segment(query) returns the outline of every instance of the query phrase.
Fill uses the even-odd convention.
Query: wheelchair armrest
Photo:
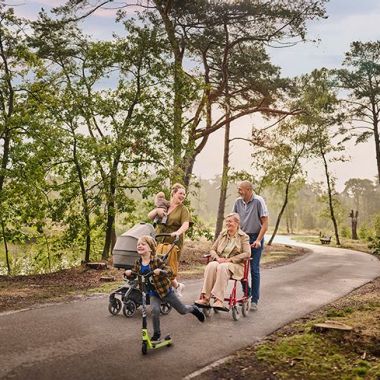
[[[205,254],[204,253],[203,258],[210,258],[211,256],[210,252],[209,254]]]

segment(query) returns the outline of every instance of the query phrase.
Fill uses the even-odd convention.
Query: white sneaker
[[[253,311],[257,311],[258,309],[257,303],[253,302],[251,302],[250,310]]]
[[[178,297],[183,297],[183,294],[182,293],[185,287],[186,286],[182,283],[178,283],[178,285],[176,289],[175,287],[176,294],[177,292]]]

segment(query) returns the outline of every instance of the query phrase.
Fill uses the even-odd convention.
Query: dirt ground
[[[69,301],[76,298],[90,295],[94,293],[108,293],[123,281],[123,270],[118,270],[112,267],[111,260],[105,270],[94,270],[83,266],[48,274],[28,276],[0,276],[0,312],[26,308],[43,303]],[[212,243],[205,241],[187,241],[181,256],[180,279],[200,278],[202,277],[206,260],[202,257],[209,252]],[[280,245],[274,245],[265,247],[265,252],[262,258],[262,267],[269,267],[289,263],[301,257],[306,251],[299,248],[293,248]],[[112,282],[101,282],[102,277],[114,278]]]

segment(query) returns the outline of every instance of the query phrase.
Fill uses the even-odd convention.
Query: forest
[[[170,183],[179,182],[186,186],[189,196],[187,201],[195,221],[189,239],[212,238],[222,227],[223,216],[231,210],[238,180],[252,180],[256,192],[266,198],[270,213],[270,235],[278,233],[331,235],[338,246],[343,238],[361,239],[380,252],[380,150],[379,129],[380,107],[380,41],[353,41],[340,66],[333,69],[317,67],[309,73],[298,77],[285,77],[268,52],[270,47],[288,48],[307,39],[307,23],[326,18],[326,0],[220,1],[139,1],[132,4],[125,0],[113,5],[114,21],[122,31],[106,39],[95,39],[83,30],[83,22],[112,4],[112,0],[70,0],[48,12],[42,8],[37,19],[27,19],[17,15],[15,7],[2,0],[0,6],[0,274],[24,274],[52,272],[85,262],[109,259],[116,236],[140,221],[147,221],[147,213],[153,206],[153,195],[162,189],[169,196]],[[350,178],[341,192],[336,189],[336,176],[331,167],[335,161],[350,165],[347,143],[371,143],[367,159],[376,162],[376,178]],[[230,162],[231,131],[239,120],[248,115],[258,115],[263,121],[263,126],[253,125],[251,136],[239,136],[251,146],[252,171],[237,170]],[[222,172],[213,179],[201,179],[194,175],[194,164],[207,144],[212,144],[215,133],[222,130],[224,134]],[[314,160],[322,168],[325,179],[321,182],[313,181],[304,168],[305,160]]]

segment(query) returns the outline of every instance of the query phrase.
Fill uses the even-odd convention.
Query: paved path
[[[21,312],[0,314],[0,378],[37,380],[84,379],[179,379],[206,365],[264,337],[285,324],[337,299],[380,275],[380,261],[367,254],[322,246],[308,246],[315,251],[290,265],[262,270],[262,299],[259,310],[236,322],[232,320],[231,314],[219,313],[201,325],[192,315],[180,316],[174,311],[160,320],[163,333],[171,332],[174,342],[172,347],[154,351],[145,356],[141,356],[140,327],[141,321],[138,313],[130,320],[121,315],[114,317],[107,312],[108,299],[104,296],[65,304],[58,304]],[[187,281],[184,300],[189,303],[198,297],[200,286],[200,280]]]

